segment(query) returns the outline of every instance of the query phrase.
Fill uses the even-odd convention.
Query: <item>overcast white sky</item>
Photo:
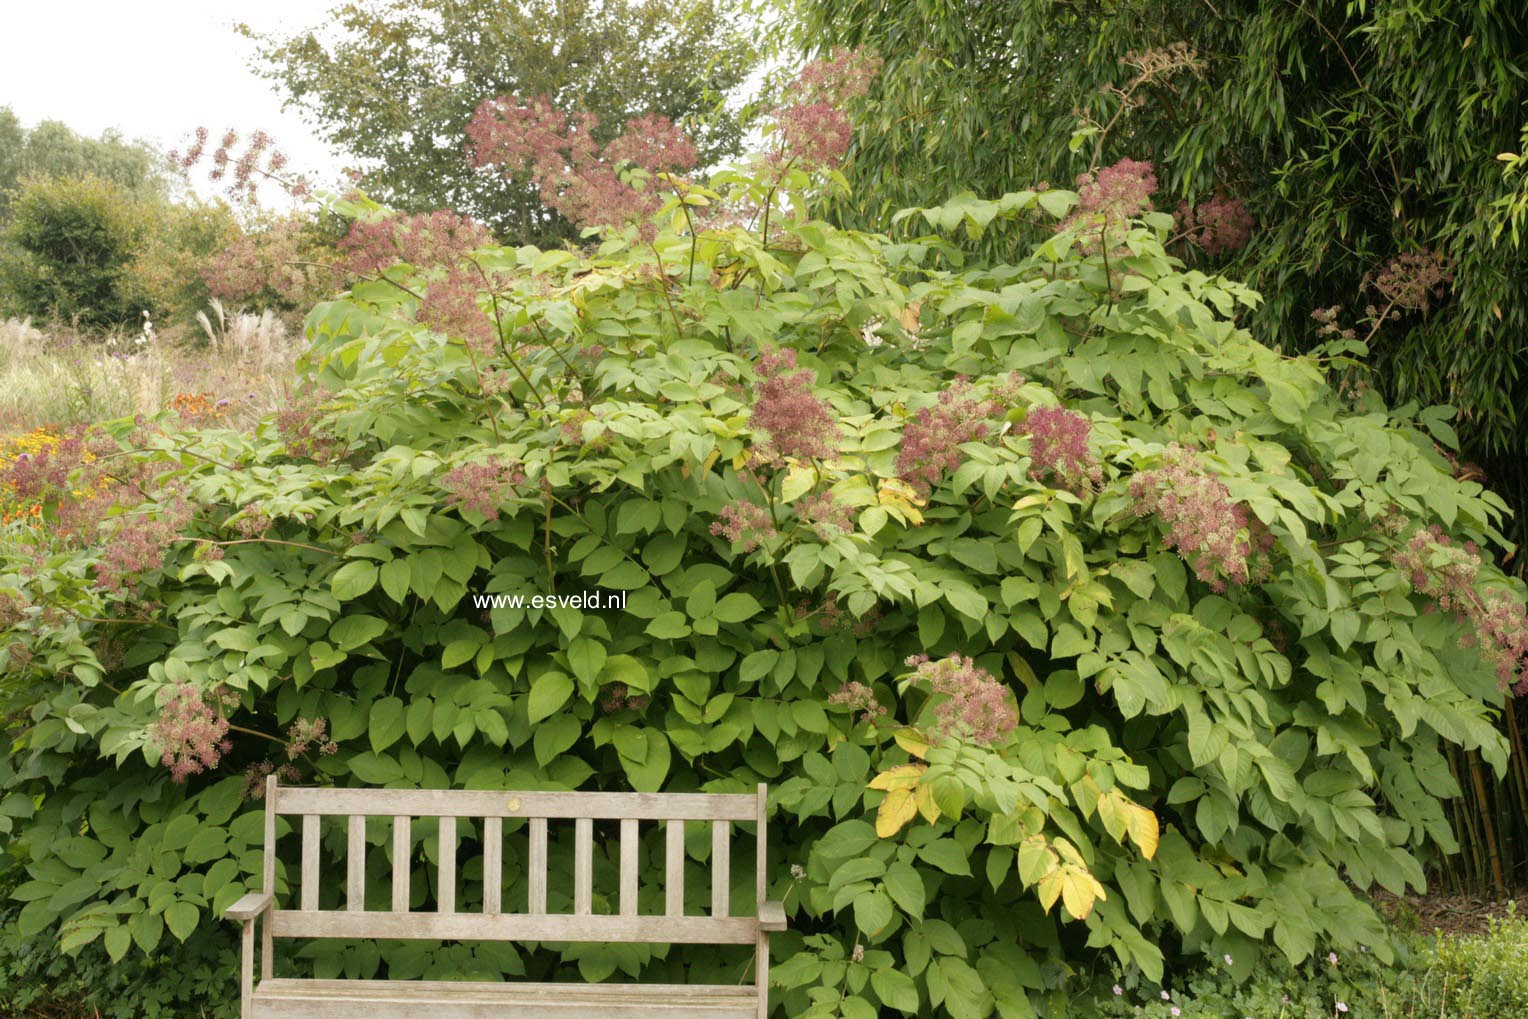
[[[95,137],[108,128],[167,147],[183,146],[197,125],[206,125],[215,139],[230,126],[245,135],[264,127],[291,158],[293,167],[315,173],[319,180],[333,181],[344,164],[302,122],[296,111],[283,113],[275,90],[249,70],[250,43],[233,32],[233,23],[244,20],[259,30],[296,30],[323,24],[332,0],[0,0],[0,39],[5,43],[0,62],[0,106],[10,106],[28,128],[45,119],[60,120],[78,132]]]

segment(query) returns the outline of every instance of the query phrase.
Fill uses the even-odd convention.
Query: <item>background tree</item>
[[[1267,295],[1249,324],[1267,342],[1302,349],[1345,332],[1368,342],[1372,379],[1391,399],[1453,404],[1461,409],[1462,458],[1480,462],[1491,484],[1518,508],[1515,536],[1521,543],[1528,504],[1528,370],[1528,268],[1521,230],[1502,230],[1518,186],[1497,154],[1519,151],[1528,95],[1528,26],[1513,3],[1415,0],[1358,5],[1325,0],[1280,4],[1225,0],[1185,6],[1174,2],[942,5],[902,0],[804,0],[804,36],[814,47],[869,46],[881,53],[886,66],[848,167],[853,197],[832,211],[840,223],[881,226],[896,207],[941,202],[960,187],[991,195],[1041,180],[1068,186],[1077,174],[1123,156],[1152,161],[1159,182],[1158,205],[1244,201],[1257,225],[1239,253],[1218,251],[1212,260]]]
[[[161,154],[146,142],[126,140],[116,132],[106,131],[98,140],[80,135],[58,121],[44,121],[28,130],[9,107],[0,107],[0,223],[7,219],[16,188],[23,178],[94,175],[138,195],[168,195],[170,179]]]
[[[472,169],[464,155],[465,128],[480,102],[501,94],[550,95],[561,108],[596,113],[604,131],[612,133],[634,115],[654,113],[686,124],[704,165],[736,150],[741,134],[737,118],[724,108],[725,95],[746,78],[758,59],[724,0],[528,0],[359,0],[332,8],[327,19],[339,27],[336,38],[322,38],[312,31],[286,37],[243,30],[260,44],[257,70],[284,90],[289,103],[303,109],[329,142],[365,161],[367,191],[406,211],[449,208],[480,218],[507,240],[543,243],[574,235],[566,221],[544,208],[528,178],[505,180],[499,173]]]

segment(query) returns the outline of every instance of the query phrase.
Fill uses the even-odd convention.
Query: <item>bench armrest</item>
[[[785,931],[787,927],[787,922],[783,904],[779,901],[768,901],[760,904],[758,916],[760,929],[766,931]]]
[[[272,893],[258,892],[252,892],[246,894],[227,908],[224,912],[225,919],[237,921],[249,921],[267,911],[272,906],[273,898]]]

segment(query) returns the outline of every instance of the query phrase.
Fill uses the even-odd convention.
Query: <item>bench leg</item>
[[[254,920],[247,920],[242,924],[241,967],[241,1019],[251,1019],[252,1015],[253,972],[254,966]]]
[[[770,963],[769,954],[768,933],[761,931],[757,934],[756,951],[756,975],[758,994],[757,1019],[767,1019],[769,1012],[769,969]]]

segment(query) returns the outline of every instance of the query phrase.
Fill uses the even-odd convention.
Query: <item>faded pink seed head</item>
[[[785,457],[801,460],[824,460],[833,458],[838,453],[840,438],[837,420],[828,404],[812,392],[813,372],[808,369],[796,370],[796,351],[787,347],[762,352],[754,366],[758,378],[753,387],[754,401],[750,414],[750,424],[755,430],[764,432],[768,439],[758,444],[760,456],[767,461],[776,462]]]
[[[1089,445],[1091,422],[1083,414],[1058,406],[1045,405],[1031,408],[1026,417],[1025,426],[1031,438],[1031,454],[1030,477],[1039,481],[1049,476],[1059,481],[1061,487],[1077,491],[1096,485],[1102,480],[1102,470]]]
[[[190,683],[182,683],[173,688],[170,697],[160,706],[159,715],[150,728],[150,739],[161,748],[161,762],[169,768],[175,782],[182,782],[190,776],[216,767],[231,745],[226,736],[230,723],[222,714],[222,710],[237,703],[237,697],[221,687],[206,692]]]
[[[1011,691],[990,673],[976,665],[972,658],[954,654],[942,659],[930,660],[925,656],[916,656],[907,660],[918,680],[925,682],[936,697],[933,728],[936,735],[957,738],[987,745],[995,745],[1018,726],[1018,717]]]
[[[820,541],[827,542],[836,535],[853,531],[853,508],[836,501],[831,492],[825,491],[804,497],[795,504],[795,510],[799,518],[809,525]]]
[[[945,474],[958,468],[961,462],[960,445],[987,438],[991,431],[989,419],[1002,411],[997,401],[982,399],[965,379],[957,379],[939,395],[934,406],[920,409],[904,428],[896,465],[897,475],[925,496],[941,481]]]
[[[522,465],[513,459],[492,455],[486,461],[465,463],[446,471],[440,478],[440,487],[448,493],[446,504],[474,512],[489,520],[499,520],[501,506],[516,495],[516,489],[525,482],[526,478]]]
[[[711,524],[710,531],[713,535],[725,537],[735,545],[740,545],[745,553],[754,551],[762,542],[775,535],[776,531],[767,508],[745,500],[740,500],[722,507],[719,518]]]
[[[427,214],[391,215],[381,219],[356,221],[338,244],[344,268],[358,274],[375,273],[400,262],[421,268],[456,265],[471,251],[492,243],[492,235],[485,226],[456,213],[441,210]]]
[[[867,724],[873,724],[887,713],[887,708],[879,703],[872,688],[858,681],[847,681],[828,697],[829,703],[846,707],[858,715],[858,720]]]
[[[881,58],[869,50],[836,48],[827,57],[809,63],[785,92],[784,103],[774,111],[777,147],[770,157],[777,165],[789,163],[808,169],[820,167],[835,168],[841,163],[851,143],[853,127],[846,108],[850,101],[866,96],[881,67]]]
[[[1225,591],[1227,581],[1244,585],[1250,578],[1249,560],[1254,554],[1252,528],[1245,510],[1231,499],[1228,488],[1206,467],[1196,451],[1174,442],[1164,452],[1161,467],[1137,473],[1129,483],[1135,516],[1154,516],[1163,528],[1166,545],[1176,550],[1190,566],[1197,577],[1217,592]]]
[[[1241,249],[1249,242],[1254,224],[1253,218],[1239,198],[1216,195],[1195,207],[1181,202],[1176,213],[1179,225],[1189,240],[1203,249],[1207,254],[1214,256]]]
[[[1116,249],[1122,242],[1131,221],[1152,209],[1151,196],[1159,184],[1150,162],[1122,159],[1114,165],[1080,175],[1077,180],[1079,199],[1078,210],[1059,226],[1057,230],[1077,230],[1084,251],[1095,254]]]

